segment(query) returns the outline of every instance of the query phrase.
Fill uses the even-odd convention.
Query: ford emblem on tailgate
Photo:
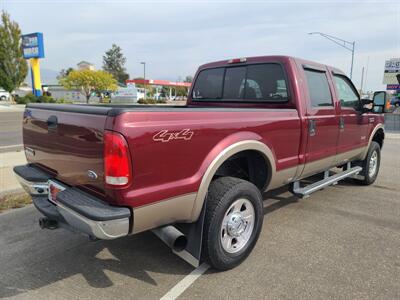
[[[91,179],[93,180],[97,179],[98,175],[93,171],[92,170],[88,170],[87,172],[87,176]]]

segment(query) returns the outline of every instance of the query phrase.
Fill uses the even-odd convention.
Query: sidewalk
[[[388,139],[400,139],[400,132],[385,132],[385,138]]]
[[[23,111],[25,108],[25,104],[18,104],[0,103],[0,112],[14,112]]]
[[[22,150],[18,152],[12,152],[0,153],[0,194],[5,193],[11,192],[15,190],[20,190],[21,187],[13,173],[13,167],[19,165],[26,164],[25,154]]]

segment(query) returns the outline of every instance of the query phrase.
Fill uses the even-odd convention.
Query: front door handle
[[[345,122],[343,117],[340,117],[339,120],[339,129],[344,129],[345,125]]]
[[[309,129],[308,127],[309,134],[310,136],[314,136],[316,133],[316,120],[310,119],[309,122]]]

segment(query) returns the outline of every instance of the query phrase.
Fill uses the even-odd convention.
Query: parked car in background
[[[0,89],[0,101],[9,101],[11,97],[10,93],[2,89]]]
[[[393,97],[390,102],[391,104],[392,105],[396,107],[396,108],[399,107],[400,107],[400,97]]]

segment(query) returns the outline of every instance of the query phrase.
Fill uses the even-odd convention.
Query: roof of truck
[[[301,64],[308,64],[321,67],[321,68],[328,67],[332,69],[338,73],[345,74],[341,70],[334,67],[313,61],[308,60],[292,56],[282,55],[270,55],[266,56],[259,56],[245,57],[229,59],[212,62],[204,64],[199,67],[199,71],[201,69],[231,65],[231,61],[239,59],[245,59],[244,64],[253,63],[258,63],[275,61],[284,63],[285,62],[289,62],[290,60],[295,61]]]

